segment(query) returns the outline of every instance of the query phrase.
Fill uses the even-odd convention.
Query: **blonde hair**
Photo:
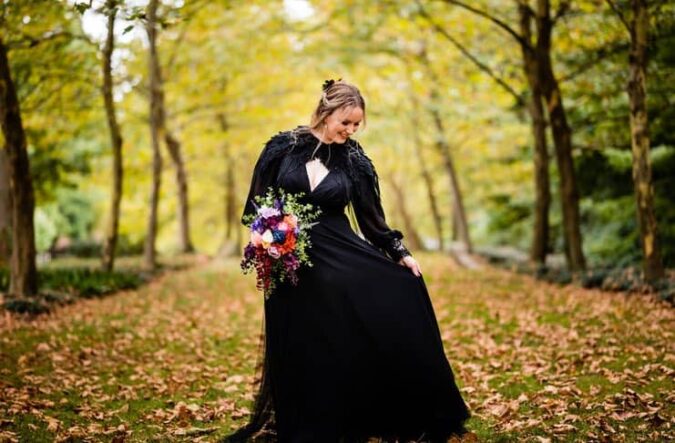
[[[334,112],[339,109],[347,107],[360,107],[364,114],[363,121],[364,128],[366,123],[366,108],[365,101],[357,87],[340,79],[336,81],[332,80],[324,81],[323,91],[318,104],[311,117],[309,129],[318,130],[323,124],[326,118]]]

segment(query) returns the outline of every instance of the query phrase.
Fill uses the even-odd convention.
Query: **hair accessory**
[[[325,80],[323,84],[322,89],[324,92],[328,90],[335,82],[335,80],[331,79],[327,80]],[[341,81],[342,79],[340,78],[336,81]]]

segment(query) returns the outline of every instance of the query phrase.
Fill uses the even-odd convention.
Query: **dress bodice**
[[[349,201],[348,178],[344,170],[336,166],[322,162],[328,170],[328,174],[311,190],[310,182],[306,167],[307,161],[298,161],[287,155],[282,161],[280,169],[276,179],[276,185],[291,193],[305,193],[299,200],[320,207],[324,213],[343,213]]]
[[[299,200],[304,203],[309,203],[320,208],[324,215],[344,214],[347,205],[351,205],[359,227],[365,238],[377,247],[385,251],[396,261],[410,253],[401,242],[403,235],[399,230],[390,228],[387,223],[381,203],[378,177],[373,164],[357,141],[351,139],[342,144],[334,143],[324,144],[305,127],[299,127],[293,130],[281,132],[270,139],[266,144],[254,168],[251,184],[242,215],[242,224],[245,216],[255,213],[254,197],[265,194],[269,188],[281,188],[290,193],[303,193]],[[330,172],[317,185],[313,191],[310,187],[310,181],[305,164],[314,158],[318,158]]]

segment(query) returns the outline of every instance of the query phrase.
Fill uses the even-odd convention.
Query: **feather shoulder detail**
[[[377,196],[379,197],[379,178],[373,163],[369,156],[365,152],[361,145],[355,140],[350,139],[347,143],[349,143],[348,153],[352,178],[354,183],[358,183],[362,180],[366,180],[373,186]]]
[[[268,170],[269,165],[282,158],[288,151],[292,145],[292,139],[290,131],[281,131],[270,138],[266,143],[263,151],[260,157],[259,164],[259,170],[264,171]]]

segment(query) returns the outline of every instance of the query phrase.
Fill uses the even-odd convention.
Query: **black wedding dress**
[[[387,226],[380,201],[378,178],[372,163],[358,143],[351,139],[343,144],[320,144],[305,125],[290,131],[280,132],[268,141],[255,167],[244,214],[254,213],[253,196],[265,193],[268,186],[281,187],[288,192],[304,192],[303,200],[322,207],[319,223],[311,228],[309,255],[314,267],[300,269],[298,286],[282,282],[264,303],[264,321],[258,368],[258,390],[253,411],[248,424],[226,438],[228,442],[251,441],[273,441],[299,443],[364,442],[376,436],[389,441],[446,441],[449,436],[465,432],[463,424],[470,414],[455,383],[453,373],[445,355],[437,322],[423,278],[415,276],[409,268],[396,264],[400,257],[410,254],[401,242],[402,233]],[[314,152],[330,172],[312,191],[305,165]],[[351,227],[345,208],[352,210],[367,241],[358,236]]]

